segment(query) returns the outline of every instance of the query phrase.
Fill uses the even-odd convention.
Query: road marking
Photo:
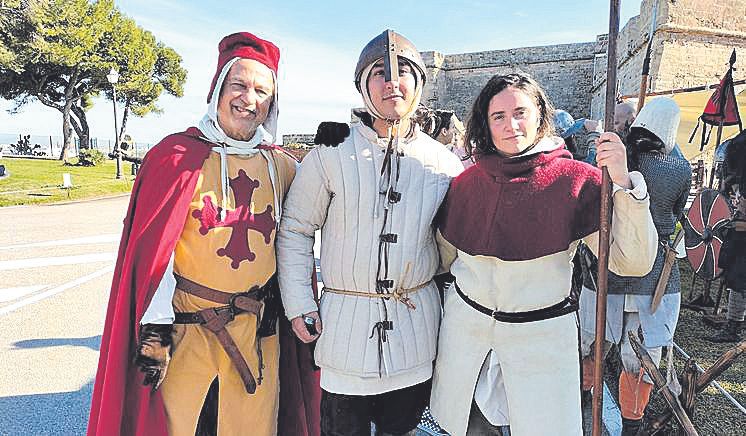
[[[14,270],[18,269],[44,267],[49,266],[57,266],[75,264],[84,264],[96,262],[116,262],[117,252],[106,252],[104,253],[99,253],[80,255],[24,259],[4,261],[0,261],[0,271]]]
[[[46,285],[38,285],[34,286],[18,287],[0,289],[0,302],[7,302],[15,300],[29,294],[37,292],[47,287]]]
[[[0,308],[0,315],[4,315],[22,307],[32,304],[50,297],[67,290],[83,284],[94,279],[114,271],[114,265],[109,265],[92,273],[43,292],[30,297],[13,304]]]
[[[5,246],[0,246],[0,250],[31,248],[55,246],[92,244],[113,243],[119,242],[121,235],[117,233],[113,234],[105,234],[93,236],[59,240],[54,240]]]

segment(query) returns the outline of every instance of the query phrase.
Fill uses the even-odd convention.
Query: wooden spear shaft
[[[603,351],[605,340],[608,273],[608,263],[610,236],[611,198],[612,193],[610,177],[607,168],[603,167],[602,172],[598,260],[598,277],[596,301],[595,340],[594,345],[594,365],[592,415],[593,419],[592,436],[601,436],[603,385],[603,366],[604,360]],[[609,26],[607,50],[607,70],[604,127],[604,131],[613,131],[613,124],[616,92],[617,72],[617,44],[620,16],[620,0],[610,0]]]
[[[643,62],[639,95],[638,99],[637,110],[638,115],[644,105],[647,92],[651,56],[653,39],[655,31],[655,27],[657,18],[657,0],[653,6],[653,10],[650,29],[648,37],[648,42],[645,56]]]
[[[721,355],[713,365],[696,378],[696,393],[702,392],[714,380],[732,365],[738,357],[746,351],[746,340],[741,342]],[[659,430],[669,421],[672,416],[672,412],[666,411],[655,419],[650,428],[655,432]]]

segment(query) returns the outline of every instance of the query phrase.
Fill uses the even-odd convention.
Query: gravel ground
[[[698,396],[694,415],[692,421],[700,435],[746,435],[746,415],[739,410],[719,391],[713,387],[709,387]],[[719,344],[710,342],[705,339],[716,333],[715,329],[705,324],[700,313],[682,307],[674,341],[702,367],[706,369],[714,363],[720,355],[736,344]],[[746,356],[741,355],[730,368],[716,379],[738,402],[746,406]],[[682,299],[688,299],[692,280],[692,270],[685,260],[679,263],[682,279]],[[654,393],[645,416],[655,416],[668,407],[662,396]],[[618,367],[614,361],[612,351],[607,368],[607,382],[612,392],[617,392],[617,379],[613,374],[618,374]],[[675,360],[677,371],[681,372],[686,361],[680,354],[676,353]],[[704,284],[699,279],[695,285],[695,297],[701,293]],[[677,429],[675,425],[671,425],[660,434],[674,434]],[[714,299],[719,281],[712,285],[712,295]],[[727,307],[725,294],[721,307]],[[662,371],[665,375],[665,357]]]

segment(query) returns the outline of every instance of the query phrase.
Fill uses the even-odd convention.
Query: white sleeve
[[[173,297],[176,286],[176,281],[173,270],[174,259],[174,255],[172,254],[163,276],[154,294],[152,299],[139,324],[173,324],[175,317],[172,302]]]
[[[332,195],[328,188],[327,181],[322,165],[318,148],[315,148],[304,158],[285,198],[280,226],[275,240],[278,266],[277,271],[280,290],[287,318],[291,320],[303,314],[318,310],[311,286],[311,277],[315,272],[314,255],[313,251],[315,232],[324,225]]]
[[[645,181],[641,173],[634,171],[630,173],[633,189],[625,189],[615,184],[613,188],[613,205],[612,220],[610,232],[609,263],[609,270],[621,276],[641,277],[649,273],[654,264],[658,248],[658,235],[649,208],[650,202]],[[599,232],[597,231],[583,239],[594,255],[598,256]]]

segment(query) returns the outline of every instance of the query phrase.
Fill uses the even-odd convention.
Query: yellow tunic
[[[262,286],[276,271],[274,243],[276,228],[273,189],[266,159],[259,153],[250,156],[228,155],[227,166],[230,184],[226,214],[222,221],[216,216],[221,203],[220,156],[213,151],[203,165],[182,233],[174,253],[174,273],[215,290],[233,293],[244,292],[255,286]],[[197,324],[175,324],[173,356],[161,388],[167,415],[169,432],[173,435],[194,435],[199,414],[210,385],[217,376],[219,385],[218,435],[244,434],[250,428],[252,435],[275,435],[277,430],[279,346],[278,335],[261,339],[264,365],[262,383],[253,395],[247,394],[238,372],[213,333]],[[225,326],[255,377],[259,374],[256,341],[256,319],[254,314],[242,313]],[[278,197],[281,203],[295,173],[295,162],[282,152],[272,151],[271,155],[276,173]],[[177,288],[172,300],[175,312],[192,312],[221,305],[181,291]]]

